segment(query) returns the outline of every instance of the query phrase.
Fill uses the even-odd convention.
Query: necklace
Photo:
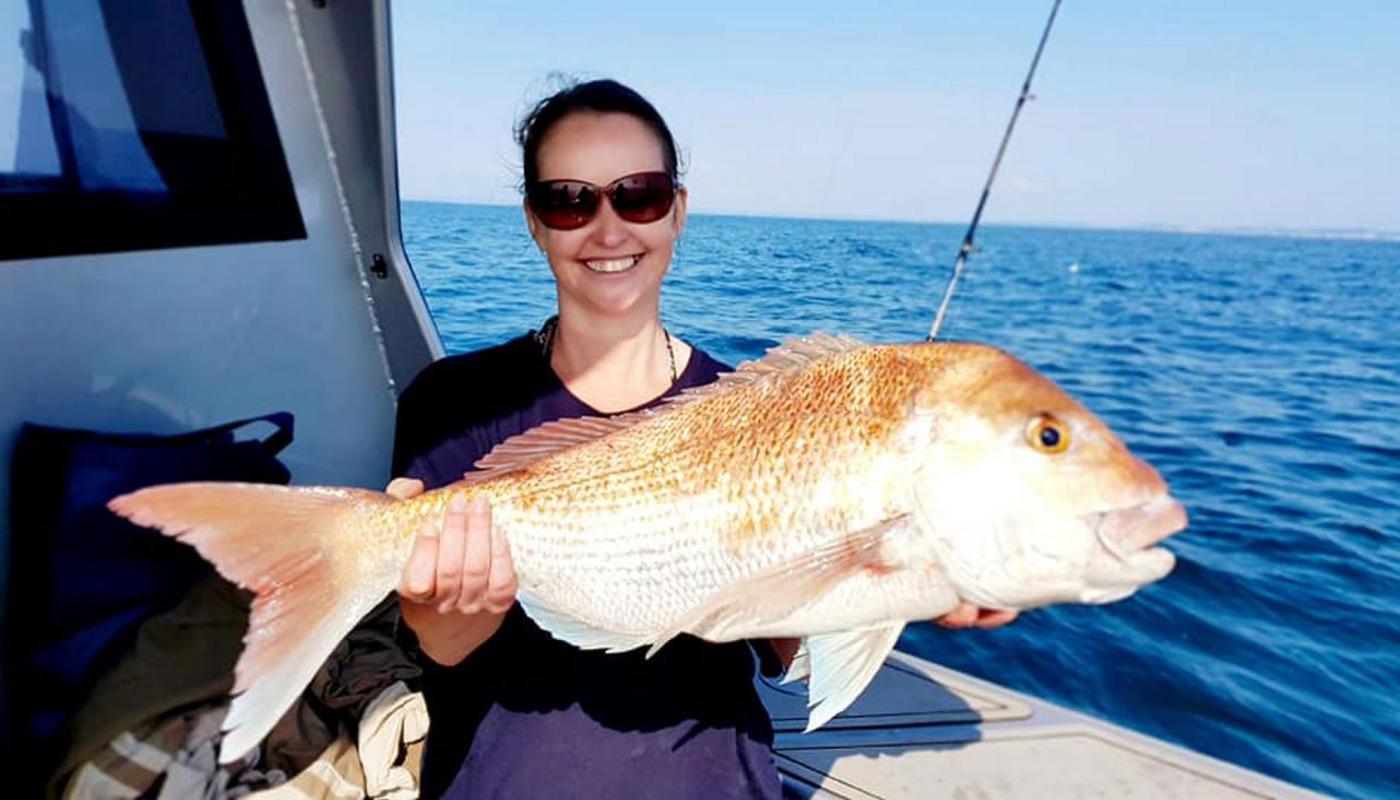
[[[558,324],[558,316],[554,315],[545,321],[538,330],[532,334],[535,341],[541,348],[542,355],[546,361],[550,359],[555,342]],[[671,384],[675,384],[679,378],[671,335],[663,325],[662,330],[669,361]]]
[[[678,380],[678,374],[676,365],[674,349],[673,349],[671,336],[668,330],[663,327],[662,330],[664,337],[669,360],[671,379],[671,384],[674,385]]]

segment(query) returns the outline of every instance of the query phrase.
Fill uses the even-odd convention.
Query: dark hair
[[[538,179],[537,157],[540,145],[550,129],[569,114],[580,111],[627,114],[643,122],[650,128],[662,145],[664,168],[678,184],[680,176],[680,165],[675,141],[667,125],[654,106],[633,89],[611,79],[601,79],[578,83],[572,83],[538,102],[515,126],[515,140],[522,147],[523,163],[523,190]]]

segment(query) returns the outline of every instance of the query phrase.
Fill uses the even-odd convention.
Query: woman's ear
[[[685,226],[687,215],[687,189],[683,187],[678,190],[673,211],[673,224],[675,237],[679,238]]]
[[[536,244],[541,253],[547,253],[545,245],[542,239],[542,233],[543,227],[535,217],[527,201],[523,201],[522,207],[527,227],[531,237]]]

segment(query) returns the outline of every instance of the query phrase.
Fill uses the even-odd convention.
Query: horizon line
[[[1400,242],[1400,229],[1346,228],[1295,228],[1284,226],[1210,226],[1193,224],[1139,223],[1112,224],[1108,223],[1025,221],[984,221],[979,227],[1009,227],[1177,234],[1384,242]],[[905,219],[870,216],[843,216],[763,213],[728,211],[692,211],[693,216],[807,221],[850,222],[921,225],[966,226],[966,222],[949,220]],[[428,203],[499,208],[519,208],[519,203],[501,203],[402,197],[401,202]]]

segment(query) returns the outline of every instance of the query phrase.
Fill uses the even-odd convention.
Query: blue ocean
[[[936,662],[1311,788],[1342,796],[1400,796],[1400,242],[986,226],[941,337],[987,342],[1008,349],[1057,381],[1115,428],[1133,450],[1156,466],[1191,512],[1191,527],[1168,543],[1179,563],[1169,578],[1116,605],[1037,609],[1001,630],[949,632],[928,624],[909,627],[899,647]],[[672,331],[731,364],[754,358],[785,337],[823,330],[885,343],[924,338],[963,232],[962,226],[692,215],[662,296],[663,317]],[[403,208],[403,238],[448,351],[467,351],[519,335],[553,313],[549,270],[526,235],[519,208],[408,202]]]

